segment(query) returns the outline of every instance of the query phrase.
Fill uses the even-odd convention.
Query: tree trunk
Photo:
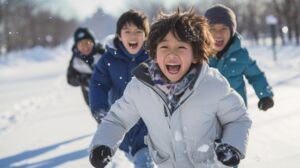
[[[297,21],[295,21],[294,27],[295,25],[294,29],[295,28],[294,32],[295,32],[296,45],[299,46],[299,25]]]

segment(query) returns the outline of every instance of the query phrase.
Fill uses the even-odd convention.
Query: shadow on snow
[[[66,162],[79,159],[88,156],[88,153],[87,148],[58,156],[56,157],[33,163],[25,163],[21,165],[13,165],[13,164],[18,162],[36,157],[55,149],[63,145],[77,141],[85,138],[91,136],[91,134],[87,135],[86,135],[75,138],[58,143],[49,146],[43,147],[33,150],[23,152],[15,155],[0,159],[0,167],[11,168],[16,168],[35,167],[44,168],[53,167],[57,166]]]

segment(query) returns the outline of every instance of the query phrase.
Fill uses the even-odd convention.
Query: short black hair
[[[136,25],[139,29],[142,29],[145,33],[146,37],[148,36],[149,30],[149,22],[147,17],[144,13],[130,9],[130,10],[122,14],[119,18],[117,22],[116,34],[114,38],[114,44],[118,49],[118,44],[120,41],[118,37],[119,36],[121,35],[121,31],[123,27],[127,24],[132,24]]]
[[[206,18],[204,16],[196,15],[193,9],[185,12],[181,12],[179,8],[177,8],[176,12],[169,15],[162,12],[160,12],[158,16],[157,21],[152,24],[149,34],[146,46],[147,49],[151,58],[154,59],[156,58],[156,50],[157,46],[165,37],[170,31],[176,38],[181,40],[187,42],[191,43],[192,48],[194,57],[197,61],[197,63],[203,63],[203,61],[208,62],[208,56],[213,55],[213,45],[214,40],[212,36],[209,31],[209,25]]]

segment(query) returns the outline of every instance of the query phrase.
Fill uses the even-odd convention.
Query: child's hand
[[[264,97],[263,99],[262,97],[258,103],[258,108],[261,110],[265,111],[274,106],[274,102],[272,98],[270,97]]]
[[[231,146],[227,144],[221,143],[220,141],[216,141],[215,144],[215,150],[217,157],[217,159],[225,165],[231,167],[238,165],[240,161],[240,155],[238,151],[234,148]]]
[[[96,168],[104,168],[111,160],[112,153],[110,148],[104,145],[100,145],[102,146],[99,146],[92,150],[91,154],[90,155],[90,163]]]

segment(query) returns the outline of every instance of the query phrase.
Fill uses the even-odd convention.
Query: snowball
[[[204,144],[197,149],[199,152],[207,152],[209,148],[209,145],[205,144]]]

